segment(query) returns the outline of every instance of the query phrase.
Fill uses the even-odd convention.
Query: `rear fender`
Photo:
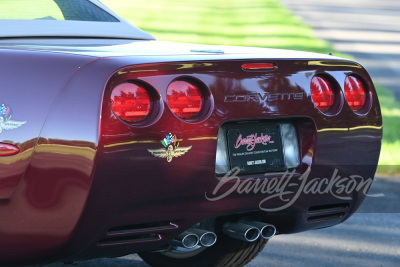
[[[32,51],[22,51],[0,50],[0,106],[4,107],[7,111],[7,115],[3,114],[2,119],[2,126],[0,126],[0,143],[10,144],[19,148],[21,152],[16,155],[4,157],[0,157],[0,199],[8,199],[19,183],[28,165],[47,115],[53,103],[61,89],[76,70],[81,66],[93,58],[88,57]],[[11,127],[5,127],[6,124],[11,125]]]

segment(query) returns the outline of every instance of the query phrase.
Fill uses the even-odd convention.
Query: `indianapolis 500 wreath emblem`
[[[4,105],[6,104],[1,104],[0,109],[0,132],[1,134],[3,130],[12,130],[20,127],[26,123],[26,121],[19,121],[11,120],[12,116],[12,112],[9,106]]]
[[[152,154],[154,156],[158,158],[166,158],[168,162],[171,162],[174,157],[177,157],[182,156],[188,152],[192,147],[193,146],[185,147],[179,147],[179,140],[177,136],[171,133],[169,133],[161,142],[164,147],[165,148],[155,149],[148,149],[148,152]]]

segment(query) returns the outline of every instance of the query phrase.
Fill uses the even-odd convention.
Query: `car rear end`
[[[197,49],[187,53],[188,45],[176,44],[175,50],[163,42],[135,42],[129,45],[81,47],[33,46],[25,53],[35,58],[46,56],[57,62],[45,86],[33,79],[32,86],[22,86],[26,98],[38,92],[29,88],[40,88],[52,101],[30,103],[43,111],[42,117],[23,108],[24,103],[12,105],[19,120],[27,120],[26,128],[35,127],[36,131],[17,132],[25,136],[21,143],[28,143],[30,156],[25,159],[24,169],[9,194],[1,200],[1,212],[8,215],[2,224],[2,244],[8,244],[0,258],[2,263],[10,264],[21,263],[25,264],[119,256],[137,252],[157,251],[169,259],[180,249],[189,249],[189,256],[195,251],[203,258],[212,258],[199,252],[223,251],[236,240],[261,247],[275,234],[286,234],[335,225],[347,219],[362,203],[374,176],[381,146],[382,122],[378,99],[372,82],[366,70],[357,63],[333,57],[287,51],[247,49],[237,52]],[[73,62],[68,73],[61,67],[68,57]],[[211,241],[200,241],[205,234]],[[19,80],[24,85],[30,80]],[[256,55],[247,51],[260,51]]]
[[[345,220],[361,205],[374,176],[381,146],[382,123],[378,100],[373,84],[367,72],[358,63],[334,58],[309,59],[297,58],[241,58],[210,56],[206,60],[194,56],[165,58],[159,63],[152,59],[118,69],[110,78],[105,88],[101,116],[100,137],[92,183],[85,210],[69,245],[81,242],[91,244],[76,254],[75,258],[87,258],[101,256],[115,256],[144,251],[162,250],[170,246],[182,232],[208,221],[214,221],[209,231],[215,232],[217,237],[222,234],[226,223],[237,223],[243,220],[260,221],[274,226],[279,234],[292,233],[335,225]]]

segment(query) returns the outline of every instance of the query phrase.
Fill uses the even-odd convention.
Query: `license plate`
[[[266,172],[281,171],[285,170],[281,137],[280,130],[280,125],[277,123],[269,123],[267,124],[244,125],[229,129],[227,133],[229,159],[231,169],[238,166],[240,169],[240,173],[251,173]]]

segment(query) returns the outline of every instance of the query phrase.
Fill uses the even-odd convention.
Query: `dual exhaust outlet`
[[[272,238],[276,233],[276,229],[274,225],[256,221],[240,221],[236,223],[225,223],[223,226],[223,232],[230,237],[249,242],[253,242],[259,238],[268,239]]]
[[[253,242],[259,238],[268,239],[272,238],[276,233],[276,229],[273,225],[261,222],[255,221],[238,221],[240,222],[232,223],[228,222],[223,225],[223,232],[227,235],[233,238],[249,242]],[[172,242],[172,245],[181,247],[189,249],[196,247],[196,246],[209,247],[215,244],[217,237],[215,233],[208,231],[196,228],[192,228],[178,235]]]
[[[215,233],[208,231],[200,229],[194,228],[192,228],[182,233],[178,236],[172,241],[172,245],[173,245],[189,249],[193,248],[199,245],[203,247],[209,247],[215,244],[217,237]]]

